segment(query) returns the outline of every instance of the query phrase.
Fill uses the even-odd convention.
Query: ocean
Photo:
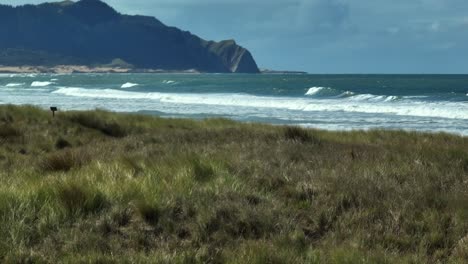
[[[45,108],[56,106],[62,110],[85,110],[98,108],[119,112],[135,112],[166,117],[202,118],[213,117],[223,117],[245,122],[257,122],[293,125],[330,130],[356,130],[385,129],[432,132],[445,132],[468,136],[468,75],[291,75],[273,74],[269,75],[227,74],[0,74],[0,104],[33,105]]]

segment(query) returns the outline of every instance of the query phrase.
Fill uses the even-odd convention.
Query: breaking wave
[[[379,95],[365,94],[361,94],[359,95],[354,95],[348,98],[349,100],[362,101],[387,102],[394,101],[400,99],[400,97],[396,96],[389,96]]]
[[[140,84],[128,82],[124,84],[120,87],[123,88],[131,88],[139,85]]]
[[[22,86],[25,84],[23,83],[9,83],[5,86],[8,87],[17,87]]]
[[[379,95],[367,94],[355,94],[354,92],[346,91],[339,90],[327,87],[311,87],[304,95],[317,98],[324,98],[328,99],[332,98],[342,98],[355,101],[370,101],[377,102],[379,101],[384,102],[388,102],[400,99],[400,97],[396,96]]]
[[[314,95],[325,89],[329,89],[331,88],[319,87],[312,87],[304,94],[307,95]]]
[[[338,90],[328,87],[312,87],[308,89],[308,90],[305,94],[305,96],[320,97],[330,97],[343,96],[347,93],[353,93],[349,92]]]
[[[52,84],[54,84],[54,82],[44,81],[46,82],[37,81],[35,81],[31,83],[31,87],[43,87],[48,86]]]
[[[134,92],[109,89],[87,89],[76,87],[62,87],[52,93],[76,97],[118,99],[135,100],[148,100],[173,105],[178,104],[204,106],[208,108],[217,107],[226,107],[265,108],[279,110],[289,110],[307,112],[323,111],[328,112],[344,112],[388,114],[406,116],[435,117],[457,119],[468,119],[468,104],[456,102],[426,102],[392,96],[382,96],[362,94],[363,95],[354,95],[342,98],[338,97],[327,99],[285,97],[263,96],[257,96],[245,94],[231,93],[212,93],[202,94],[180,93],[140,92]]]

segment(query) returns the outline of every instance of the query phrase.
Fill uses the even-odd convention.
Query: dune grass
[[[243,124],[221,119],[199,121],[110,113],[103,111],[77,112],[60,112],[54,119],[48,112],[29,106],[0,106],[0,263],[303,263],[468,263],[468,138],[445,134],[426,134],[395,131],[331,132],[255,124]]]

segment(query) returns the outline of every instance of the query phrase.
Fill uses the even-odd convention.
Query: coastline
[[[49,67],[45,66],[0,66],[0,73],[5,74],[19,74],[24,73],[31,74],[35,73],[56,74],[86,73],[178,73],[197,74],[202,72],[193,69],[185,70],[174,70],[152,69],[141,69],[120,67],[98,66],[95,67],[82,65],[58,65]]]
[[[117,67],[109,66],[97,66],[75,65],[38,66],[30,66],[26,65],[22,66],[10,66],[0,65],[0,74],[20,74],[22,73],[31,74],[35,73],[54,74],[88,73],[166,73],[199,74],[203,72],[194,69],[180,70],[171,70],[144,68]],[[261,69],[260,74],[296,75],[301,75],[308,74],[307,72],[299,71],[274,70],[266,69]]]

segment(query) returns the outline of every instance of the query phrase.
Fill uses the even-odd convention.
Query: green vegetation
[[[32,107],[0,106],[0,262],[5,263],[155,263],[467,263],[468,256],[468,138],[444,134],[429,134],[383,131],[357,132],[331,132],[253,124],[242,124],[220,118],[201,121],[157,118],[148,116],[109,113],[100,110],[88,112],[59,112],[54,119],[48,112]]]
[[[220,42],[206,41],[186,31],[167,26],[154,17],[135,15],[124,15],[119,13],[103,1],[97,0],[82,0],[46,3],[35,5],[25,5],[11,6],[0,3],[0,66],[38,66],[41,71],[50,71],[50,67],[64,65],[78,65],[92,67],[133,68],[141,70],[154,70],[177,71],[195,70],[199,72],[228,73],[260,73],[252,54],[246,49],[236,44],[233,40]]]

